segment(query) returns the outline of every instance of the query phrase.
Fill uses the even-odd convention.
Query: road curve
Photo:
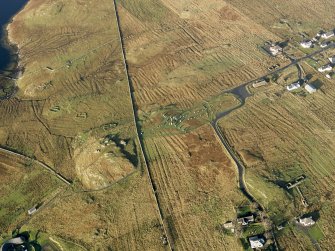
[[[241,102],[238,106],[223,112],[217,114],[215,119],[210,123],[220,140],[222,144],[223,144],[234,161],[238,169],[239,181],[239,186],[244,195],[252,202],[256,202],[255,198],[247,191],[247,189],[244,178],[245,170],[245,166],[236,154],[229,143],[222,131],[218,125],[218,121],[232,112],[237,109],[241,108],[245,104],[245,100],[249,97],[252,96],[247,89],[250,84],[261,80],[274,74],[279,73],[292,66],[296,64],[299,72],[299,77],[302,77],[302,72],[301,67],[299,63],[304,60],[327,50],[331,49],[335,47],[335,42],[326,47],[321,49],[297,59],[293,59],[287,55],[287,56],[291,61],[291,63],[283,67],[252,80],[245,82],[234,88],[223,91],[222,93],[231,94],[235,95]],[[258,203],[257,203],[262,211],[263,207]]]
[[[240,105],[226,111],[217,114],[216,118],[210,123],[221,142],[227,150],[229,154],[235,163],[238,169],[238,181],[239,187],[242,192],[250,201],[258,204],[259,209],[263,211],[263,208],[249,192],[248,192],[244,177],[245,173],[245,166],[239,158],[229,143],[227,139],[218,125],[219,120],[226,116],[235,110],[241,108],[245,103],[247,97],[251,96],[247,89],[247,84],[244,84],[226,92],[227,93],[233,94],[238,97],[240,101]]]

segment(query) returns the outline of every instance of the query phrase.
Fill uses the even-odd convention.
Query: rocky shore
[[[1,42],[3,45],[3,47],[10,51],[10,58],[5,69],[0,69],[0,99],[6,99],[10,98],[14,96],[18,89],[16,84],[16,80],[23,74],[24,68],[20,63],[20,48],[19,44],[14,41],[13,36],[13,32],[16,28],[14,22],[16,16],[23,11],[27,3],[26,3],[19,12],[15,14],[15,15],[10,21],[10,22],[5,25],[3,30],[3,34],[1,38]]]

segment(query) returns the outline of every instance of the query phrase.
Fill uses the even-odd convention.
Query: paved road
[[[245,169],[244,165],[235,152],[222,131],[218,125],[218,121],[232,112],[237,109],[243,106],[247,97],[251,96],[247,89],[247,83],[225,92],[226,93],[230,93],[236,95],[240,101],[240,105],[226,111],[217,114],[216,118],[211,122],[211,124],[222,144],[224,145],[231,157],[234,161],[238,169],[238,179],[239,187],[242,192],[250,201],[258,204],[260,210],[264,211],[263,210],[262,206],[256,202],[255,198],[248,192],[245,182],[244,177],[245,173]]]
[[[239,180],[238,178],[238,180],[240,189],[245,196],[252,202],[256,202],[256,200],[254,198],[247,190],[244,179],[245,170],[244,166],[240,160],[238,158],[233,150],[222,132],[217,123],[218,122],[217,120],[212,122],[211,123],[211,124],[216,133],[220,140],[227,150],[231,156],[235,163],[238,169]]]
[[[248,81],[230,90],[226,90],[222,93],[229,93],[237,96],[240,101],[240,105],[226,111],[221,112],[217,114],[215,119],[211,122],[211,126],[212,126],[221,142],[225,147],[238,168],[238,179],[239,187],[243,194],[252,202],[258,204],[258,210],[265,211],[262,205],[256,201],[255,197],[248,191],[245,182],[245,167],[243,163],[237,155],[228,141],[226,137],[218,125],[218,121],[229,114],[237,109],[241,108],[245,103],[246,99],[253,95],[248,92],[248,85],[255,82],[262,80],[265,78],[281,72],[290,67],[296,65],[298,69],[298,77],[301,78],[303,74],[302,68],[299,63],[304,60],[318,54],[335,47],[335,42],[329,46],[321,49],[298,59],[294,59],[290,57],[291,63],[283,67],[259,77],[259,78]],[[309,235],[310,238],[317,251],[321,251],[319,244]],[[272,230],[272,234],[277,247],[277,244],[273,231]]]
[[[252,83],[262,80],[265,78],[270,77],[275,74],[280,73],[285,70],[294,65],[296,65],[300,63],[302,61],[312,57],[325,51],[335,48],[335,43],[333,43],[328,46],[329,47],[322,48],[310,54],[304,56],[297,59],[292,59],[291,63],[283,67],[279,68],[275,70],[265,74],[255,79],[250,80],[241,84],[238,86],[231,89],[226,90],[221,93],[232,93],[233,91],[243,87],[243,86],[247,86]]]
[[[218,125],[218,121],[229,114],[235,110],[240,108],[245,104],[245,100],[252,95],[248,92],[247,88],[250,84],[261,80],[274,74],[279,73],[292,66],[297,64],[300,78],[302,74],[301,66],[298,64],[302,61],[315,55],[335,47],[335,42],[327,47],[316,51],[308,55],[302,57],[298,59],[294,59],[290,57],[291,63],[283,67],[271,72],[264,75],[258,78],[244,83],[232,89],[224,91],[223,93],[228,93],[233,94],[239,98],[241,102],[239,106],[223,112],[217,114],[215,119],[211,123],[211,124],[220,140],[227,150],[235,162],[238,168],[239,176],[239,186],[242,191],[246,197],[255,202],[254,198],[247,190],[244,179],[245,168],[241,160],[237,156],[231,145],[228,142],[226,138],[221,130]]]

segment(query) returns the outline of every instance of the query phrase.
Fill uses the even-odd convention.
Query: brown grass
[[[232,145],[248,166],[246,180],[255,196],[265,204],[272,215],[274,220],[279,223],[284,220],[289,220],[298,215],[320,209],[320,223],[326,234],[321,243],[326,248],[330,245],[329,241],[333,235],[331,231],[333,223],[330,211],[335,205],[330,197],[334,190],[334,184],[335,175],[333,167],[333,153],[335,145],[332,139],[334,123],[330,117],[333,112],[330,106],[333,102],[334,90],[333,84],[327,83],[322,86],[320,90],[313,95],[302,96],[285,92],[278,96],[282,87],[274,87],[266,93],[260,93],[247,101],[247,105],[221,121],[221,125]],[[297,193],[289,194],[277,185],[277,181],[287,182],[301,174],[305,174],[309,178],[300,187],[310,206],[307,210],[303,208]],[[256,155],[258,161],[254,161]],[[286,239],[280,239],[285,243]]]
[[[216,228],[224,222],[235,217],[234,206],[242,200],[241,194],[237,191],[236,186],[235,170],[216,138],[212,129],[208,126],[203,126],[189,134],[161,137],[156,137],[145,139],[145,149],[149,153],[150,167],[152,170],[154,179],[157,183],[158,195],[163,208],[163,215],[167,219],[177,249],[191,250],[208,248],[213,249],[236,250],[240,248],[233,237],[223,236]]]
[[[25,227],[35,229],[41,229],[49,235],[74,242],[94,250],[164,250],[160,238],[163,234],[147,178],[138,171],[129,176],[137,166],[140,170],[141,156],[135,157],[138,151],[126,78],[123,66],[114,9],[111,1],[47,0],[31,0],[9,27],[10,40],[20,47],[20,63],[26,70],[18,82],[19,92],[16,98],[0,102],[0,144],[37,158],[51,166],[68,178],[75,181],[74,190],[64,194]],[[209,2],[198,0],[125,0],[117,1],[131,80],[141,121],[145,147],[165,222],[173,238],[173,245],[179,250],[241,250],[238,238],[222,234],[218,229],[220,225],[236,216],[235,208],[244,198],[237,189],[236,170],[211,128],[207,123],[215,113],[237,104],[235,99],[221,96],[222,91],[265,74],[269,66],[277,63],[286,64],[287,60],[269,57],[258,48],[268,40],[278,41],[285,37],[296,36],[296,31],[315,32],[321,27],[331,28],[333,2],[327,0],[328,9],[321,2],[300,1],[293,3],[289,1],[273,2],[231,0],[227,1],[213,0]],[[283,92],[284,84],[293,80],[296,73],[293,69],[267,89],[263,88],[248,101],[246,106],[228,116],[221,124],[229,140],[247,165],[246,178],[249,189],[266,207],[275,222],[291,218],[303,210],[297,194],[289,194],[275,184],[276,179],[287,180],[304,172],[309,178],[300,188],[311,205],[307,211],[320,210],[320,225],[326,236],[321,243],[322,247],[330,247],[334,231],[332,221],[334,172],[332,166],[334,116],[334,86],[327,80],[315,95],[303,97],[302,92],[293,95]],[[305,238],[294,231],[279,239],[280,244],[289,250],[294,250],[295,240],[303,250]],[[179,125],[163,126],[163,114],[171,116],[185,113],[198,114]],[[108,135],[130,142],[123,150],[116,141],[104,148],[100,141]],[[0,170],[3,179],[8,182],[12,168],[4,160]],[[95,189],[110,185],[109,189],[84,193],[79,189]]]

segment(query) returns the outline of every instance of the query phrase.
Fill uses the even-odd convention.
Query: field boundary
[[[112,0],[114,5],[116,22],[118,30],[118,34],[121,48],[122,59],[125,73],[127,78],[128,88],[129,93],[131,102],[134,124],[136,128],[136,132],[137,138],[139,142],[140,151],[143,157],[144,161],[144,167],[146,171],[154,198],[157,206],[157,210],[159,215],[159,219],[164,231],[166,237],[168,241],[167,242],[170,250],[174,250],[173,245],[173,241],[171,236],[169,233],[168,228],[165,224],[162,208],[159,201],[157,193],[157,189],[154,181],[153,176],[149,168],[149,164],[147,155],[145,154],[143,140],[141,136],[141,126],[138,121],[139,121],[136,106],[135,96],[133,91],[134,89],[130,78],[128,66],[126,57],[124,41],[123,40],[123,36],[120,23],[120,19],[117,7],[116,0]]]
[[[0,147],[0,152],[1,152],[12,155],[13,156],[18,157],[22,159],[32,161],[36,164],[45,169],[55,176],[60,180],[67,185],[72,185],[72,181],[70,181],[65,177],[59,173],[51,167],[40,161],[16,152]]]

